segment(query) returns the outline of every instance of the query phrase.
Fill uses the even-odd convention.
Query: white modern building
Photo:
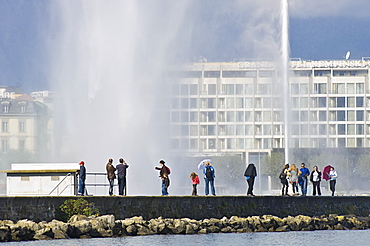
[[[50,195],[53,196],[67,196],[76,195],[78,182],[77,180],[76,171],[80,169],[79,164],[75,163],[16,163],[11,165],[11,170],[2,171],[0,172],[6,173],[7,192],[6,193],[7,196],[46,196]]]
[[[172,83],[171,95],[173,96],[171,104],[171,131],[173,151],[185,151],[191,154],[203,156],[224,153],[244,154],[247,162],[267,154],[273,149],[285,148],[284,117],[285,112],[289,113],[290,148],[355,148],[370,147],[370,87],[369,83],[370,61],[366,57],[360,60],[340,60],[310,61],[294,60],[290,62],[289,80],[288,84],[281,81],[280,71],[275,63],[262,61],[244,61],[224,63],[200,63],[190,64],[167,73],[169,82],[177,79],[180,83]],[[284,110],[284,85],[289,86],[289,110]]]

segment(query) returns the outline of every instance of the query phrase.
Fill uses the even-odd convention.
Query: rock
[[[231,233],[232,232],[232,228],[229,226],[227,227],[225,227],[221,229],[221,232],[224,233]]]
[[[54,239],[68,239],[70,238],[66,232],[62,230],[58,229],[53,229],[54,237]]]
[[[25,241],[32,240],[35,234],[35,232],[27,227],[23,227],[17,224],[15,224],[10,226],[10,229],[12,240],[17,241]]]
[[[211,226],[207,228],[207,232],[210,233],[217,233],[221,231],[221,229],[219,227],[215,226]]]
[[[140,225],[139,224],[137,230],[137,234],[138,236],[147,235],[152,235],[153,233],[150,229],[144,226]]]
[[[87,216],[83,215],[73,215],[68,221],[68,223],[72,223],[85,220],[90,220]]]
[[[90,233],[92,229],[92,225],[90,221],[86,220],[78,220],[70,224],[71,226],[67,233],[68,233],[68,236],[72,238],[76,238],[80,237],[84,234]],[[85,215],[86,219],[88,218]]]
[[[137,232],[137,229],[135,225],[130,225],[126,227],[126,232],[127,230],[128,235],[132,236],[136,236]]]
[[[185,234],[194,234],[195,232],[195,231],[191,224],[189,224],[185,226]]]
[[[10,230],[8,226],[0,226],[0,242],[4,242],[11,241],[12,239],[11,233]]]
[[[48,228],[43,228],[37,231],[36,232],[33,238],[37,240],[49,240],[54,239],[54,233],[51,228],[47,227]]]
[[[179,219],[175,219],[173,223],[173,228],[171,228],[171,229],[174,234],[181,234],[185,233],[186,226],[184,222]]]
[[[198,234],[207,234],[207,229],[202,229],[198,231]]]
[[[283,225],[285,226],[281,226],[275,229],[275,232],[284,232],[288,231],[289,226],[287,225]]]

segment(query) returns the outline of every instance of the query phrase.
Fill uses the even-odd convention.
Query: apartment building
[[[297,59],[291,61],[288,79],[285,83],[281,78],[281,71],[277,63],[266,61],[241,61],[225,63],[196,63],[168,72],[167,78],[171,85],[171,131],[173,152],[179,151],[197,155],[208,155],[224,153],[236,153],[245,155],[250,161],[262,155],[268,154],[272,149],[285,148],[285,135],[289,136],[289,148],[357,148],[370,147],[370,99],[369,76],[370,61],[366,58],[358,60],[305,61]],[[284,103],[284,86],[288,86],[288,103]],[[288,114],[287,129],[287,135],[285,131],[284,114]],[[180,83],[173,83],[176,79]]]

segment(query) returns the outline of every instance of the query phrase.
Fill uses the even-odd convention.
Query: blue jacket
[[[212,177],[215,178],[215,169],[211,166],[205,166],[203,172],[203,173],[206,177],[206,173],[207,167],[211,167],[210,168],[212,172]]]
[[[302,178],[307,178],[310,174],[310,173],[309,169],[305,167],[306,168],[301,168],[300,171],[302,172],[300,176]]]
[[[86,179],[86,169],[84,165],[82,165],[80,166],[79,175],[79,179],[84,180]]]

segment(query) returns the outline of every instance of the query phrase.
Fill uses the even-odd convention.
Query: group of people
[[[121,196],[126,195],[126,170],[129,166],[123,158],[119,158],[119,164],[117,164],[115,168],[113,164],[113,159],[109,158],[108,163],[106,165],[107,176],[109,184],[109,195],[112,196],[113,194],[114,181],[118,176],[118,185],[119,195]],[[86,170],[84,161],[82,161],[78,164],[80,165],[80,170],[76,171],[79,178],[78,195],[82,196],[84,195],[86,191],[85,186],[86,174]],[[116,172],[117,170],[117,174],[116,176]]]
[[[320,184],[322,179],[329,180],[330,185],[330,189],[332,193],[332,196],[334,196],[336,183],[336,180],[338,176],[336,170],[330,165],[325,167],[323,173],[319,169],[317,166],[314,166],[311,173],[304,163],[302,163],[299,171],[295,164],[290,165],[286,163],[279,176],[279,178],[282,184],[282,196],[289,196],[288,193],[289,184],[291,184],[293,193],[291,195],[299,195],[298,186],[302,187],[301,188],[301,195],[306,197],[307,193],[308,180],[312,182],[313,187],[313,191],[312,195],[314,196],[318,195],[321,196],[321,191]]]
[[[336,170],[331,166],[326,166],[322,173],[317,166],[314,166],[312,171],[310,172],[303,162],[300,169],[297,168],[295,164],[290,165],[286,163],[279,176],[282,186],[282,196],[289,196],[288,193],[289,184],[291,185],[293,193],[290,195],[299,195],[299,185],[301,188],[301,195],[306,197],[307,193],[308,180],[312,182],[313,188],[313,196],[317,195],[321,196],[321,191],[320,184],[322,179],[329,180],[330,184],[330,188],[333,197],[335,192],[336,180],[338,176]],[[129,166],[122,157],[114,168],[113,159],[109,159],[106,165],[107,176],[109,183],[109,196],[113,195],[114,180],[118,177],[118,188],[120,196],[126,195],[126,170]],[[215,175],[215,170],[210,159],[202,161],[198,166],[198,169],[202,170],[205,182],[205,195],[209,195],[210,191],[215,197],[216,195],[214,183]],[[169,176],[171,172],[170,168],[166,165],[164,160],[159,161],[160,166],[154,168],[159,171],[159,176],[161,179],[161,186],[162,196],[169,196],[168,188],[170,185],[170,181]],[[248,184],[247,196],[254,196],[253,191],[254,182],[257,175],[256,166],[251,162],[247,167],[244,173],[245,178]],[[78,195],[84,196],[85,192],[86,169],[82,160],[79,164],[81,169],[77,173],[79,178]],[[190,175],[193,187],[192,193],[193,197],[198,195],[197,186],[200,182],[199,176],[194,171]]]
[[[198,165],[198,169],[201,169],[204,175],[205,185],[205,195],[209,195],[210,187],[212,195],[216,196],[216,194],[214,184],[215,174],[215,170],[210,160],[206,160],[203,164],[202,162]],[[200,184],[200,180],[198,175],[194,172],[190,173],[190,177],[192,181],[193,188],[192,193],[193,197],[198,195],[197,189],[197,185]]]

